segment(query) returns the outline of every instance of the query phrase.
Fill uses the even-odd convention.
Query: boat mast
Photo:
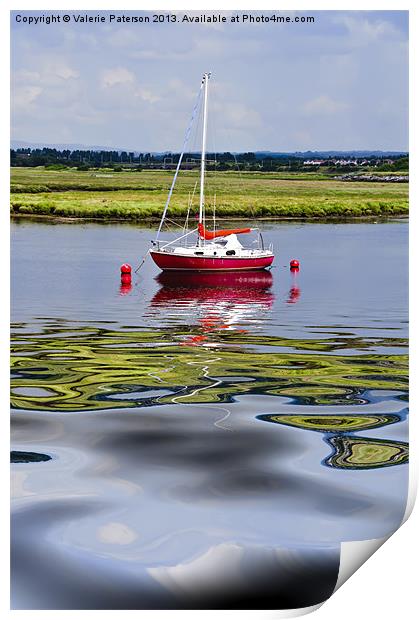
[[[201,158],[200,194],[199,215],[199,223],[202,224],[203,222],[204,208],[204,191],[205,169],[205,157],[206,145],[207,123],[207,115],[208,93],[208,83],[211,73],[205,73],[203,77],[204,93],[203,123],[202,151]],[[199,242],[199,246],[201,246],[202,242],[200,235],[198,236]]]

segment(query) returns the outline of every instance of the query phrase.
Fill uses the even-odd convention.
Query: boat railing
[[[157,249],[157,251],[163,250],[168,253],[173,253],[174,251],[174,247],[168,247],[158,242],[155,245],[155,249]]]
[[[158,251],[163,251],[169,253],[174,253],[176,248],[172,245],[168,243],[165,241],[154,241],[152,242],[153,246],[153,250],[154,249]],[[183,243],[181,247],[186,248],[192,248],[197,247],[197,243]]]
[[[182,239],[183,239],[182,247],[187,248],[195,248],[199,246],[195,241],[191,243],[187,243],[186,239],[191,233],[197,231],[189,231],[189,232],[182,236],[170,241],[158,240],[152,241],[153,247],[158,251],[163,251],[169,253],[174,253],[176,248],[174,244]],[[262,243],[257,249],[242,247],[242,249],[248,251],[252,255],[260,253],[261,251],[271,253],[273,253],[273,245],[271,242],[267,247]],[[205,247],[205,241],[204,244]]]
[[[254,256],[260,256],[261,251],[263,254],[273,253],[273,247],[270,243],[269,247],[262,250],[258,249],[244,248],[246,247],[241,248],[247,255]],[[163,251],[166,253],[175,253],[177,248],[156,242],[153,244],[153,248],[157,251]],[[186,245],[181,246],[188,249],[193,248],[199,250],[199,246],[195,244]],[[240,254],[240,250],[238,253]]]
[[[188,231],[180,236],[170,241],[161,241],[157,239],[152,242],[155,247],[159,250],[167,250],[167,248],[170,248],[169,251],[174,251],[172,250],[174,249],[169,247],[183,239],[185,239],[189,236],[194,233],[199,229],[195,228],[195,229]],[[184,242],[185,244],[186,246],[186,242]]]

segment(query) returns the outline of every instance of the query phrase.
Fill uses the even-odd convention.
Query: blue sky
[[[177,24],[56,24],[31,26],[15,23],[15,15],[47,15],[52,12],[13,11],[12,16],[12,139],[48,143],[77,143],[121,147],[136,150],[179,150],[203,72],[212,71],[210,98],[211,147],[217,150],[273,150],[280,151],[337,149],[341,150],[358,149],[408,150],[408,13],[393,11],[307,11],[288,15],[314,15],[315,24]],[[140,12],[124,12],[128,15],[147,15]],[[223,13],[228,17],[236,12]]]

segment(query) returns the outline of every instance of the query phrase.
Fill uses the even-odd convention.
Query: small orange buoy
[[[124,275],[131,274],[132,269],[130,264],[126,263],[122,264],[120,270],[121,271],[121,275]]]
[[[300,264],[298,260],[294,259],[290,261],[290,269],[293,270],[298,270],[300,266]]]

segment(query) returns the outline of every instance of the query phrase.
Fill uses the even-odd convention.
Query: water
[[[150,260],[130,284],[120,284],[119,267],[124,261],[138,266],[154,231],[126,225],[46,224],[19,220],[12,227],[13,324],[12,329],[12,467],[13,481],[12,604],[15,609],[59,609],[292,608],[316,604],[331,595],[337,579],[341,541],[380,538],[396,530],[403,516],[407,494],[407,223],[264,224],[264,237],[276,248],[275,268],[269,273],[229,276],[160,275]],[[288,268],[290,258],[300,259],[301,271],[292,275]]]

